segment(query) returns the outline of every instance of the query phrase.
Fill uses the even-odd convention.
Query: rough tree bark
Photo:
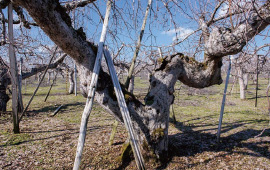
[[[69,70],[69,74],[68,72],[69,78],[69,85],[70,83],[69,90],[69,94],[73,94],[74,92],[74,87],[75,89],[74,84],[75,86],[74,79],[74,75],[73,77],[74,73],[74,70]]]
[[[133,75],[130,80],[129,87],[128,86],[128,91],[133,94],[134,88],[134,84],[135,78]]]
[[[150,79],[150,90],[145,99],[145,103],[142,103],[124,89],[126,100],[134,125],[134,127],[140,138],[139,141],[145,154],[149,154],[152,150],[156,157],[161,159],[166,158],[168,147],[168,135],[169,109],[174,99],[174,87],[177,79],[189,86],[197,88],[202,88],[222,83],[221,75],[222,57],[238,53],[245,46],[246,42],[264,29],[270,22],[269,6],[260,9],[259,13],[263,12],[264,15],[258,16],[255,12],[247,18],[248,22],[244,21],[237,27],[233,30],[229,31],[226,29],[214,29],[210,33],[207,27],[202,28],[203,32],[209,35],[204,37],[205,43],[205,59],[204,63],[200,63],[180,53],[160,59],[159,59],[157,67]],[[44,0],[13,0],[14,3],[25,8],[35,21],[43,30],[61,49],[75,60],[78,67],[78,71],[81,82],[80,87],[82,93],[86,98],[90,82],[96,55],[91,48],[95,48],[86,41],[85,34],[72,28],[70,18],[63,7],[62,8],[58,1]],[[118,120],[122,121],[122,119],[113,89],[112,83],[108,74],[101,70],[99,82],[97,86],[96,97],[97,102],[110,113],[115,116]]]
[[[247,90],[249,77],[249,73],[245,73],[243,74],[244,84],[244,90]]]
[[[1,66],[0,73],[0,114],[3,110],[3,112],[6,111],[7,103],[9,101],[9,97],[6,93],[7,86],[11,83],[10,78],[8,71],[9,67],[6,64],[2,59],[0,56],[0,68]]]
[[[245,87],[244,76],[243,71],[241,67],[238,67],[238,79],[239,83],[240,95],[240,99],[245,99],[246,98],[245,93]]]

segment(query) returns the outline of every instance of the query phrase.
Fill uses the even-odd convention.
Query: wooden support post
[[[226,96],[227,88],[229,80],[231,68],[231,58],[230,60],[228,69],[227,74],[225,85],[223,97],[222,102],[220,113],[219,123],[218,127],[217,138],[217,142],[220,142],[220,136],[222,123],[224,110],[226,100]]]
[[[60,110],[63,106],[64,105],[60,105],[53,113],[48,116],[53,117],[60,111]]]
[[[111,0],[108,0],[107,3],[106,13],[105,15],[104,22],[101,35],[100,40],[98,47],[98,50],[94,67],[91,80],[90,88],[88,92],[88,95],[85,107],[82,115],[81,122],[80,131],[77,148],[75,160],[73,168],[73,170],[78,170],[81,160],[82,153],[85,141],[87,125],[90,114],[92,109],[94,97],[98,80],[99,70],[100,72],[101,61],[103,53],[103,47],[106,35],[111,7]]]
[[[113,124],[113,126],[110,137],[109,141],[109,145],[110,147],[113,143],[114,138],[117,130],[117,127],[119,123],[116,119]]]
[[[13,124],[13,132],[16,133],[20,133],[19,126],[18,106],[18,85],[19,87],[18,81],[19,83],[18,73],[17,62],[14,49],[13,32],[13,8],[11,2],[8,6],[8,24],[9,42],[9,50],[10,68],[11,77],[12,89],[12,106]]]

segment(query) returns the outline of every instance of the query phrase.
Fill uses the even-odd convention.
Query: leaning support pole
[[[135,65],[138,54],[140,50],[141,45],[141,41],[143,37],[146,24],[146,23],[148,16],[149,11],[152,3],[152,0],[148,0],[148,3],[144,18],[140,33],[139,37],[138,38],[136,48],[134,53],[133,56],[132,62],[128,72],[128,75],[125,84],[125,88],[128,89],[129,89],[130,81],[132,79],[134,70],[135,69]],[[111,133],[110,142],[109,142],[110,144],[112,140],[113,141],[115,133],[116,130],[113,130],[117,128],[118,124],[117,120],[115,120],[112,132]],[[120,49],[121,50],[123,45],[122,45]]]
[[[134,132],[128,108],[126,104],[124,96],[122,92],[120,84],[115,70],[112,59],[108,50],[105,50],[104,53],[105,57],[114,86],[115,94],[116,92],[117,99],[120,109],[126,128],[128,131],[129,136],[135,159],[138,169],[141,170],[145,169],[144,162],[138,143],[138,137]]]
[[[53,113],[48,116],[53,117],[60,111],[60,110],[63,106],[64,105],[60,105]]]
[[[220,142],[220,137],[222,122],[224,110],[226,99],[227,86],[228,86],[229,79],[231,68],[231,58],[229,62],[229,66],[228,68],[226,80],[225,85],[224,92],[223,96],[221,109],[220,114],[218,129],[217,136],[217,142]]]
[[[117,127],[119,123],[116,119],[113,124],[113,126],[110,137],[109,141],[109,145],[110,147],[113,143],[114,138],[117,131]],[[124,46],[124,45],[123,43],[119,49],[118,49],[117,53],[113,58],[113,60],[119,55],[121,51]]]
[[[103,47],[106,35],[108,24],[109,16],[111,8],[111,0],[108,0],[106,12],[103,26],[99,44],[98,46],[98,50],[96,58],[93,72],[89,91],[88,90],[88,95],[85,107],[82,115],[81,122],[80,131],[77,148],[75,160],[73,168],[73,170],[78,170],[81,161],[82,153],[85,141],[87,124],[88,120],[89,117],[92,109],[94,97],[98,80],[99,70],[100,72],[101,61],[103,53]]]
[[[58,74],[58,70],[57,72],[50,87],[48,92],[44,100],[44,102],[46,102],[52,88],[52,87],[54,84],[56,80]]]
[[[138,38],[136,47],[133,57],[132,61],[128,74],[128,76],[125,83],[125,87],[128,89],[130,81],[130,80],[132,77],[135,67],[136,60],[139,52],[140,50],[141,45],[141,41],[143,37],[146,24],[146,23],[148,16],[149,11],[152,3],[152,0],[148,0],[148,3],[144,18],[140,33],[139,38]]]

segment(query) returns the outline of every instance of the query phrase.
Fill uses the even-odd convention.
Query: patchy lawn
[[[160,165],[153,162],[146,164],[147,169],[259,169],[270,169],[270,137],[269,116],[267,110],[267,99],[265,95],[266,84],[266,80],[260,80],[261,84],[259,92],[258,107],[254,108],[255,94],[254,85],[248,86],[248,98],[245,100],[239,100],[239,91],[236,86],[231,95],[227,96],[220,145],[216,141],[216,135],[220,109],[224,85],[197,90],[178,84],[176,86],[176,98],[173,107],[177,120],[176,124],[170,123],[169,134],[169,152],[167,164]],[[65,85],[57,81],[57,85],[53,87],[51,94],[46,103],[44,100],[49,87],[45,86],[40,89],[29,109],[29,115],[24,118],[20,125],[21,134],[13,134],[10,112],[5,114],[0,117],[0,169],[72,169],[75,155],[81,116],[84,106],[85,100],[82,96],[67,95]],[[89,120],[86,139],[81,166],[81,169],[136,169],[135,160],[121,164],[118,159],[121,153],[121,147],[127,138],[127,134],[123,125],[119,125],[114,142],[113,146],[108,146],[109,138],[114,118],[97,105],[95,105],[92,112]],[[135,94],[139,94],[142,90],[147,91],[146,80],[135,79],[136,85]],[[28,102],[35,88],[29,86],[24,96],[24,105]],[[60,112],[54,117],[48,117],[60,104],[65,104]],[[227,89],[230,90],[232,83]]]

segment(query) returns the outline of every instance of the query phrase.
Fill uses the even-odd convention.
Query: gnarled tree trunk
[[[219,29],[215,29],[210,33],[206,24],[202,23],[205,45],[205,59],[204,63],[199,63],[188,57],[180,53],[160,59],[157,67],[150,79],[150,89],[145,99],[145,103],[141,103],[130,93],[123,89],[134,126],[135,130],[139,135],[139,142],[145,154],[149,153],[153,151],[157,158],[161,159],[166,158],[168,147],[168,137],[169,109],[174,99],[174,86],[177,80],[179,80],[190,87],[202,88],[221,83],[221,75],[222,57],[240,52],[245,45],[247,41],[254,37],[257,33],[263,30],[270,22],[270,14],[266,12],[265,15],[255,17],[257,13],[248,18],[248,22],[244,21],[237,27],[233,30]],[[95,48],[88,43],[83,35],[72,27],[70,17],[58,1],[44,0],[14,0],[13,2],[25,8],[35,21],[52,40],[66,53],[74,59],[78,68],[78,73],[81,81],[80,88],[82,93],[86,98],[89,87],[96,55],[91,48]],[[113,86],[109,75],[101,70],[96,93],[96,99],[99,104],[119,120],[123,122],[115,95],[113,92]]]

